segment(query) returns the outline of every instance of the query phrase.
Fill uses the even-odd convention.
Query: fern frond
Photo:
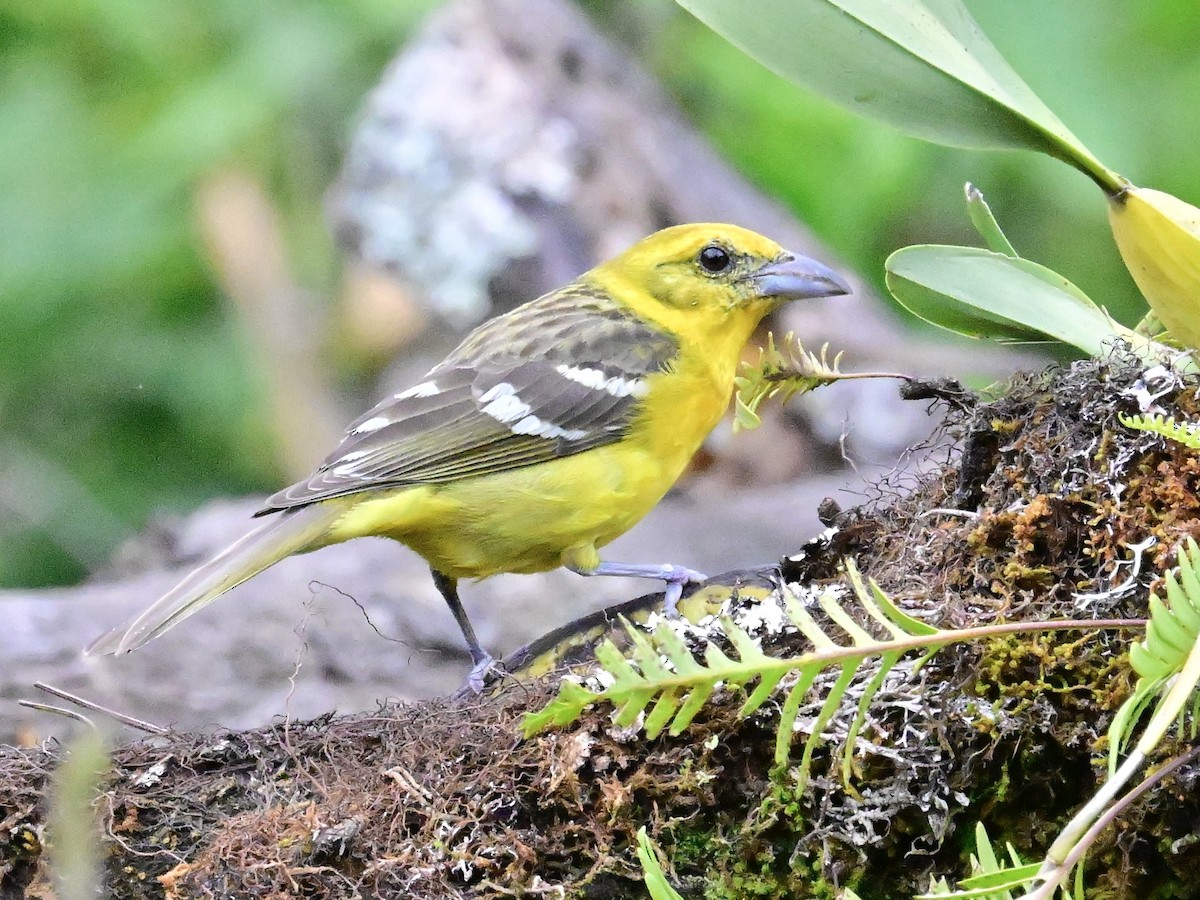
[[[628,649],[622,652],[612,640],[604,640],[594,652],[601,667],[595,689],[564,678],[557,696],[542,710],[525,715],[521,728],[527,737],[552,727],[569,725],[594,703],[606,703],[614,707],[613,722],[625,728],[641,722],[648,739],[682,733],[718,689],[746,691],[738,716],[745,719],[764,707],[770,699],[781,697],[774,761],[781,768],[789,761],[797,721],[817,679],[835,667],[838,671],[811,722],[803,728],[807,735],[795,774],[797,792],[805,788],[816,748],[867,660],[877,660],[874,671],[866,678],[843,744],[840,770],[848,786],[852,772],[852,757],[871,705],[900,661],[915,651],[914,671],[946,644],[987,638],[992,635],[1087,628],[1127,628],[1143,624],[1135,620],[1096,620],[1012,623],[953,630],[938,629],[901,611],[873,580],[865,581],[849,559],[844,565],[851,591],[839,583],[811,593],[803,601],[791,585],[784,585],[763,602],[780,602],[788,620],[810,642],[811,650],[794,656],[772,656],[727,614],[706,632],[705,650],[697,657],[680,634],[693,626],[680,620],[661,619],[649,634],[621,618],[620,626],[628,637]]]
[[[1200,422],[1177,422],[1174,417],[1165,417],[1160,414],[1127,416],[1119,413],[1118,419],[1125,426],[1133,429],[1151,433],[1176,441],[1188,448],[1196,450],[1200,449]]]
[[[1128,745],[1132,728],[1185,667],[1200,638],[1200,548],[1192,537],[1179,550],[1178,565],[1164,575],[1165,600],[1156,593],[1151,595],[1149,603],[1149,620],[1144,639],[1130,647],[1130,662],[1139,679],[1133,692],[1117,712],[1109,730],[1110,751],[1109,764],[1110,777],[1116,772],[1119,756]],[[1172,713],[1172,719],[1184,709],[1182,704]]]
[[[848,660],[842,664],[838,678],[829,689],[821,708],[809,731],[808,739],[804,741],[801,760],[796,773],[796,794],[802,793],[806,786],[814,753],[821,742],[821,736],[836,714],[846,693],[854,679],[864,658]],[[782,728],[777,735],[775,762],[780,767],[785,765],[790,754],[790,734],[783,733]]]
[[[773,333],[768,333],[767,348],[759,348],[759,360],[755,363],[744,363],[744,372],[734,379],[736,384],[734,431],[755,429],[761,422],[757,409],[765,399],[775,398],[784,403],[798,394],[806,393],[836,381],[869,378],[892,378],[910,380],[909,376],[897,373],[879,372],[842,372],[840,368],[842,353],[837,353],[831,361],[828,356],[828,344],[823,345],[817,353],[807,351],[793,333],[789,332],[777,347]]]
[[[846,573],[859,604],[869,617],[880,625],[897,640],[904,640],[914,635],[932,636],[938,634],[938,629],[901,611],[872,578],[868,587],[864,582],[854,562],[848,558],[844,562]],[[870,705],[883,686],[888,675],[904,653],[889,649],[880,654],[880,665],[875,674],[865,686],[843,744],[841,764],[842,781],[848,788],[851,783],[854,751],[857,739],[865,723]],[[940,648],[939,644],[926,649],[913,668],[919,667]]]
[[[812,651],[797,656],[775,657],[765,654],[756,640],[728,616],[719,618],[719,634],[708,640],[700,661],[692,654],[672,623],[664,619],[648,634],[622,620],[631,645],[624,654],[609,640],[597,647],[596,657],[612,682],[598,691],[565,680],[558,696],[540,712],[527,716],[522,726],[527,735],[571,721],[592,703],[607,702],[615,706],[614,723],[630,727],[640,719],[649,740],[665,732],[676,736],[689,725],[718,687],[743,688],[748,692],[738,714],[743,719],[755,713],[783,687],[784,694],[776,736],[775,763],[781,767],[788,763],[797,718],[816,680],[831,667],[839,669],[807,731],[797,774],[800,790],[806,782],[814,753],[866,659],[878,658],[879,664],[860,697],[843,759],[843,772],[849,777],[854,741],[866,721],[867,709],[896,663],[912,650],[932,651],[953,639],[947,634],[901,612],[873,582],[866,586],[852,562],[845,564],[854,595],[839,584],[827,587],[806,604],[791,589],[784,587],[776,595],[790,621],[812,645]],[[853,596],[860,608],[853,615],[846,606]],[[830,624],[822,625],[813,614],[817,609]],[[863,623],[875,625],[883,637],[871,633]]]
[[[597,660],[613,682],[597,692],[565,679],[556,698],[538,713],[528,715],[521,725],[526,735],[573,722],[587,706],[602,700],[615,705],[614,724],[627,728],[654,703],[644,723],[648,738],[656,738],[665,728],[674,736],[687,727],[719,683],[742,686],[758,678],[770,685],[759,703],[793,666],[785,659],[774,659],[764,654],[746,632],[726,617],[721,620],[722,631],[739,653],[735,660],[709,642],[703,663],[697,661],[668,621],[661,621],[649,635],[622,618],[621,623],[631,642],[631,649],[624,655],[611,640],[605,640],[596,649]]]
[[[735,378],[736,390],[734,430],[756,428],[761,421],[757,413],[758,407],[765,398],[779,397],[782,403],[798,394],[807,392],[844,377],[838,368],[842,354],[838,353],[831,363],[828,358],[828,345],[823,345],[818,354],[807,352],[790,331],[783,339],[781,346],[777,346],[773,334],[768,334],[767,347],[759,349],[759,359],[756,364],[744,363],[744,373]]]
[[[1172,724],[1196,704],[1196,689],[1200,681],[1200,566],[1200,547],[1190,538],[1179,550],[1177,567],[1165,576],[1167,600],[1152,594],[1145,638],[1130,649],[1130,661],[1140,680],[1113,720],[1108,733],[1110,746],[1109,777],[1073,817],[1052,844],[1037,873],[1038,885],[1026,895],[1037,900],[1048,900],[1069,875],[1078,865],[1099,833],[1124,801],[1119,796],[1125,785],[1142,770]],[[1118,758],[1128,744],[1133,727],[1153,703],[1153,710],[1136,745],[1118,765]],[[1125,796],[1141,791],[1140,786]]]
[[[845,570],[855,594],[866,612],[897,638],[913,635],[925,635],[930,636],[940,633],[938,629],[919,619],[912,617],[899,608],[874,580],[870,580],[869,587],[865,585],[855,563],[849,557],[844,560]]]
[[[880,666],[873,676],[864,687],[862,696],[857,705],[854,717],[847,731],[841,754],[841,773],[843,785],[851,789],[853,773],[854,751],[859,736],[866,723],[868,711],[872,702],[882,688],[888,675],[899,661],[903,654],[895,651],[888,651],[880,655]]]

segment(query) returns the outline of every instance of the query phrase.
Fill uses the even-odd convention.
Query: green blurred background
[[[256,176],[280,213],[291,271],[317,305],[332,302],[340,275],[321,207],[362,100],[399,44],[436,0],[190,0],[0,0],[0,570],[0,586],[33,586],[70,582],[105,564],[116,546],[158,510],[185,512],[210,497],[271,490],[284,478],[259,377],[247,362],[246,337],[216,282],[196,222],[196,189],[211,175],[235,166]],[[1062,165],[1030,154],[980,154],[927,145],[840,111],[767,73],[666,0],[592,0],[584,5],[609,34],[641,56],[723,153],[756,183],[788,205],[848,262],[882,289],[882,260],[909,242],[976,243],[961,204],[962,182],[980,185],[1020,253],[1059,270],[1127,323],[1141,317],[1141,303],[1112,246],[1102,197],[1085,178]],[[967,5],[1015,68],[1103,162],[1137,182],[1200,202],[1200,102],[1200,5],[1193,0],[967,0]],[[352,359],[327,360],[346,386],[362,374]]]

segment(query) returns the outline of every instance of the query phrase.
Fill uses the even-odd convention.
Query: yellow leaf
[[[1155,314],[1178,344],[1193,349],[1200,348],[1200,209],[1164,192],[1132,187],[1117,195],[1110,204],[1109,218],[1117,245],[1128,269]]]

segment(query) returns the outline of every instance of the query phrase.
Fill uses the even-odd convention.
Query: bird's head
[[[738,226],[723,224],[688,224],[665,229],[647,237],[596,270],[597,274],[620,281],[649,295],[659,308],[646,311],[667,323],[680,314],[687,316],[691,329],[709,323],[715,331],[727,329],[735,322],[752,330],[765,315],[787,301],[850,294],[850,285],[840,276],[819,262],[790,252],[768,238]]]

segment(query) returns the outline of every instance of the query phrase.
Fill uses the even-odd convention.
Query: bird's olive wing
[[[646,376],[661,371],[678,350],[674,338],[612,304],[562,308],[560,296],[557,310],[543,298],[481,326],[420,383],[382,402],[351,425],[341,443],[310,478],[270,497],[263,512],[304,505],[315,501],[380,487],[447,482],[537,464],[614,442],[623,436],[647,387]]]

